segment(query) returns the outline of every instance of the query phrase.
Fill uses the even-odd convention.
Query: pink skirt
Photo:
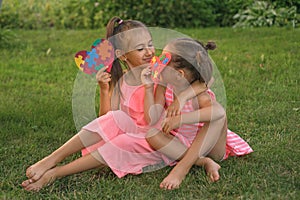
[[[146,134],[150,127],[137,126],[134,120],[133,120],[124,112],[119,110],[117,111],[111,111],[87,124],[83,129],[88,131],[98,133],[103,140],[98,143],[88,147],[82,150],[82,156],[94,151],[98,151],[112,171],[120,178],[128,174],[138,174],[142,173],[144,167],[159,165],[161,167],[168,165],[173,165],[177,162],[159,152],[151,148],[145,138]],[[230,156],[241,156],[253,152],[252,148],[240,137],[229,129],[227,132],[226,153],[223,158],[226,159]],[[188,147],[191,145],[187,139],[180,134],[175,135],[182,143]],[[160,165],[164,162],[163,166]]]
[[[152,149],[146,140],[145,136],[149,128],[147,127],[138,127],[135,123],[125,112],[119,110],[117,111],[111,111],[104,115],[94,120],[82,128],[85,130],[98,133],[102,137],[103,141],[88,147],[82,150],[82,156],[93,151],[97,150],[114,173],[120,178],[128,174],[139,174],[143,172],[143,168],[150,165],[155,165],[163,161],[168,162],[162,154]]]

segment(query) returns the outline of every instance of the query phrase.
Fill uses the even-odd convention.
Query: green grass
[[[229,121],[229,128],[238,133],[249,142],[255,152],[248,156],[237,158],[231,158],[221,163],[221,180],[215,184],[208,183],[203,168],[193,167],[179,190],[165,191],[159,189],[158,185],[171,169],[167,167],[160,170],[136,176],[129,175],[119,180],[109,169],[90,171],[60,179],[37,194],[24,191],[19,185],[25,178],[25,171],[28,166],[53,151],[76,133],[72,112],[72,93],[74,81],[78,72],[73,59],[75,53],[90,46],[95,38],[104,36],[104,30],[68,31],[47,30],[43,31],[14,31],[18,39],[5,48],[1,48],[0,69],[0,78],[1,82],[0,93],[0,195],[0,199],[299,199],[300,180],[299,173],[300,150],[299,139],[299,119],[300,105],[299,98],[300,34],[299,30],[270,28],[236,30],[229,28],[223,29],[215,28],[191,30],[183,29],[177,30],[204,41],[211,40],[216,41],[218,48],[210,54],[220,70],[226,88],[227,100],[227,113]],[[70,160],[80,156],[76,154]]]

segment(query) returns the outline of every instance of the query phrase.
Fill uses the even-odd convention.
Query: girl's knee
[[[91,153],[91,154],[96,160],[100,162],[100,164],[102,164],[107,165],[107,164],[100,153],[98,151],[94,151],[92,152]]]
[[[160,133],[160,130],[159,130],[155,128],[151,128],[151,130],[150,128],[146,135],[146,139],[149,144],[150,142],[150,144],[158,138]]]
[[[225,154],[225,150],[224,153],[222,153],[210,155],[209,156],[211,159],[217,162],[222,162],[220,161],[224,160]]]

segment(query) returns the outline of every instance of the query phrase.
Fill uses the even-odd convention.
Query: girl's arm
[[[96,79],[98,82],[98,83],[100,90],[99,115],[100,116],[104,115],[105,114],[109,111],[112,110],[111,104],[112,104],[111,100],[112,100],[113,89],[111,87],[110,89],[109,83],[111,80],[111,75],[105,71],[107,68],[106,66],[98,71],[96,75]]]
[[[206,92],[202,94],[197,96],[196,106],[194,103],[194,107],[199,107],[199,109],[192,112],[182,114],[181,119],[182,117],[182,123],[185,124],[190,124],[200,122],[208,122],[217,120],[225,116],[226,114],[224,108],[216,101],[211,99],[210,95]]]
[[[204,116],[197,116],[194,120],[190,119],[182,119],[190,122],[194,122],[200,119],[202,123],[205,122],[203,127],[199,130],[191,145],[188,149],[183,157],[172,170],[172,172],[178,173],[186,175],[198,159],[206,156],[216,144],[223,130],[226,125],[226,115],[224,110],[221,105],[216,102],[210,100],[208,93],[207,96],[203,96],[198,98],[198,103],[205,104],[200,107],[199,111],[201,111],[201,115],[205,114],[209,115],[208,117]],[[188,116],[187,118],[192,118],[192,116]]]
[[[202,83],[198,81],[196,81],[190,85],[192,86],[177,95],[177,97],[174,101],[166,110],[166,116],[168,117],[172,116],[179,115],[183,105],[184,105],[186,101],[206,91],[207,89],[207,87],[205,83]]]
[[[142,71],[141,76],[142,81],[144,85],[145,90],[144,103],[144,117],[146,121],[149,125],[151,125],[155,124],[159,120],[162,113],[164,109],[165,99],[164,95],[165,93],[165,89],[166,88],[161,85],[157,85],[157,86],[154,90],[154,84],[151,79],[151,69],[152,68],[148,67]]]
[[[167,117],[164,121],[162,125],[162,130],[167,133],[174,129],[178,128],[183,124],[191,124],[201,122],[209,122],[217,120],[226,116],[226,114],[224,108],[217,102],[211,99],[210,95],[206,92],[202,94],[197,96],[195,105],[193,106],[200,108],[196,110],[195,111],[178,115],[171,117]]]
[[[101,116],[105,114],[109,111],[111,110],[111,92],[101,88],[101,85],[100,87],[100,91],[99,106],[100,104],[99,109],[99,116]]]

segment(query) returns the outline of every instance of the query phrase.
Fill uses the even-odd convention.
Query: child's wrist
[[[101,88],[103,87],[100,87],[100,94],[106,95],[110,93],[109,88],[105,87]]]
[[[154,85],[154,83],[146,83],[148,84],[144,84],[144,88],[147,90],[152,90]]]
[[[187,100],[187,95],[182,94],[184,93],[179,93],[181,94],[178,94],[177,99],[179,103],[185,103]]]

